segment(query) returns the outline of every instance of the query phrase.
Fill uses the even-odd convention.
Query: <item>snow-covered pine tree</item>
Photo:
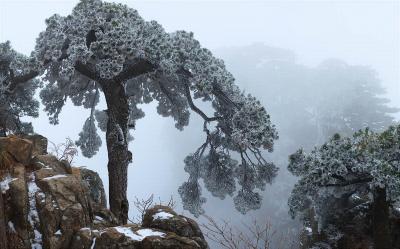
[[[24,122],[19,119],[23,116],[37,117],[39,102],[34,99],[35,90],[39,87],[40,83],[39,79],[34,79],[37,75],[37,65],[33,57],[27,57],[15,51],[11,48],[10,42],[3,43],[0,43],[0,136],[6,136],[7,133],[31,133],[33,130],[31,123]]]
[[[270,183],[277,170],[273,164],[266,162],[261,153],[262,148],[272,152],[274,142],[277,138],[277,133],[266,111],[255,98],[240,91],[236,85],[232,76],[226,69],[222,60],[215,58],[210,51],[200,46],[199,42],[193,38],[193,34],[183,31],[168,33],[155,21],[144,21],[134,9],[121,4],[109,3],[98,0],[82,0],[68,16],[54,15],[46,20],[47,28],[38,38],[35,52],[41,64],[41,73],[45,73],[44,78],[48,83],[40,94],[52,124],[58,123],[58,116],[68,97],[74,104],[91,109],[91,113],[84,126],[78,142],[85,156],[92,156],[97,152],[101,142],[96,132],[95,119],[99,128],[105,130],[109,161],[108,166],[110,187],[109,192],[111,210],[123,224],[127,221],[128,203],[126,195],[127,185],[127,169],[132,156],[128,149],[129,129],[135,128],[135,121],[145,115],[137,106],[155,100],[159,102],[157,110],[160,115],[173,117],[177,128],[181,129],[188,124],[190,110],[204,118],[204,130],[207,138],[204,144],[192,155],[186,159],[186,170],[191,176],[179,189],[185,208],[198,215],[202,212],[201,205],[204,201],[198,180],[203,177],[206,186],[213,194],[221,197],[234,192],[237,178],[241,188],[234,200],[237,208],[242,212],[260,207],[261,196],[254,189],[263,189],[266,183]],[[195,98],[211,102],[215,112],[211,115],[207,114],[195,105]],[[100,94],[104,95],[107,106],[107,111],[96,110]],[[238,152],[240,163],[231,158],[231,152]]]
[[[328,234],[328,238],[340,239],[340,234],[345,234],[331,221],[338,218],[343,211],[337,208],[339,202],[348,204],[355,200],[359,202],[352,211],[357,211],[360,216],[365,215],[369,211],[372,215],[372,225],[374,248],[392,248],[389,225],[389,210],[391,204],[400,200],[400,125],[390,127],[382,133],[375,133],[367,129],[358,131],[351,137],[340,137],[337,133],[328,142],[308,153],[300,149],[290,156],[288,170],[300,179],[294,188],[288,202],[292,216],[298,216],[305,221],[305,225],[310,226],[308,218],[311,208],[315,211],[318,222],[318,229]]]

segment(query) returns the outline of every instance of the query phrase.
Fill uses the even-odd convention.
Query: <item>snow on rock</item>
[[[91,249],[94,249],[96,242],[96,237],[94,237],[91,247]]]
[[[142,236],[139,235],[134,233],[132,229],[128,227],[114,227],[114,228],[117,232],[122,234],[127,237],[132,238],[130,239],[135,240],[139,241],[143,240]]]
[[[4,179],[1,181],[0,182],[0,190],[4,195],[6,192],[9,188],[9,184],[13,181],[17,179],[18,178],[11,178],[10,174],[6,175]]]
[[[103,218],[99,216],[95,216],[94,219],[94,223],[96,224],[104,222],[104,219]]]
[[[160,232],[152,230],[153,229],[142,229],[135,231],[142,236],[144,240],[145,237],[151,236],[155,236],[164,237],[165,235],[165,233]]]
[[[10,221],[9,220],[8,225],[9,229],[14,233],[16,233],[15,227],[13,223]]]
[[[34,172],[29,177],[28,187],[29,207],[28,220],[30,224],[34,230],[34,238],[31,239],[31,245],[32,245],[31,249],[42,249],[42,234],[37,230],[40,225],[40,222],[36,206],[36,199],[35,197],[36,193],[40,191],[40,188],[36,185]]]
[[[49,166],[44,164],[43,162],[38,161],[35,163],[41,165],[43,169],[53,169]]]
[[[42,180],[46,180],[46,181],[60,178],[67,177],[66,175],[62,174],[57,174],[59,175],[55,175],[50,177],[43,178]]]
[[[104,221],[104,219],[103,218],[99,216],[95,216],[95,219],[100,221]]]
[[[42,192],[38,192],[38,194],[37,194],[40,199],[41,204],[42,203],[45,203],[45,197],[46,197],[44,193]]]
[[[113,227],[116,231],[133,240],[137,241],[141,241],[145,238],[149,236],[155,236],[164,237],[165,235],[165,233],[160,232],[152,230],[153,229],[140,229],[135,232],[130,228],[128,227],[123,227],[119,226],[117,227]]]
[[[158,219],[163,220],[172,218],[175,215],[166,212],[162,210],[159,210],[159,212],[153,215],[153,219]]]

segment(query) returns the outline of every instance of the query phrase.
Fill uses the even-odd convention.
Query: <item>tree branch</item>
[[[175,105],[175,102],[172,96],[171,95],[171,94],[165,86],[159,81],[157,81],[158,85],[159,85],[160,89],[166,96],[170,102],[174,105]]]
[[[192,110],[200,115],[204,120],[208,122],[215,121],[221,118],[219,117],[209,117],[195,105],[192,99],[190,91],[188,84],[184,83],[185,96],[186,96],[189,106]]]
[[[333,184],[327,184],[323,186],[330,187],[344,187],[349,185],[358,184],[367,183],[374,179],[372,178],[374,177],[365,177],[367,178],[356,179],[350,180],[345,182]]]
[[[213,84],[213,88],[212,92],[218,100],[219,100],[225,103],[225,104],[235,106],[233,107],[238,108],[237,104],[232,101],[220,88],[217,84]],[[185,77],[189,78],[193,77],[192,73],[189,71],[185,69],[181,68],[178,72],[179,73]],[[201,113],[200,115],[202,116]]]
[[[97,82],[100,83],[101,81],[101,77],[93,70],[85,64],[79,61],[78,60],[75,64],[74,68],[80,73],[85,76],[92,80]]]
[[[218,100],[225,102],[227,105],[231,105],[235,107],[236,108],[238,108],[238,105],[231,100],[220,88],[218,85],[214,84],[213,83],[213,88],[212,93],[216,96]]]
[[[38,76],[39,73],[36,71],[30,71],[29,73],[22,75],[18,76],[14,76],[14,74],[12,70],[10,70],[10,82],[8,86],[8,92],[12,93],[16,88],[19,84],[23,83],[32,79]]]
[[[116,76],[114,78],[115,81],[120,82],[125,82],[125,81],[137,76],[154,71],[156,68],[155,66],[146,60],[140,59],[135,63],[131,65],[130,65],[121,72]]]

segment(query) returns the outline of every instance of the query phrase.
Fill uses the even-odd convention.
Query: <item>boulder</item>
[[[157,205],[150,209],[147,210],[143,218],[142,226],[148,228],[153,228],[175,233],[178,236],[190,238],[199,244],[203,249],[208,247],[202,232],[199,226],[194,220],[184,216],[176,214],[171,208],[165,206]]]
[[[196,241],[186,237],[179,236],[174,233],[156,229],[145,228],[134,225],[127,225],[125,226],[121,226],[106,228],[98,233],[94,233],[91,245],[91,248],[96,249],[203,249],[208,247],[203,247],[198,243]]]
[[[102,180],[96,172],[87,169],[83,167],[72,167],[72,174],[78,177],[82,182],[86,192],[89,193],[89,200],[91,208],[94,218],[92,227],[95,229],[101,229],[107,227],[114,226],[118,224],[118,222],[116,218],[107,207],[106,197]]]
[[[13,136],[10,137],[0,138],[0,195],[2,195],[3,205],[0,205],[0,213],[3,213],[4,217],[4,223],[7,237],[7,243],[9,248],[22,249],[30,245],[29,239],[30,235],[30,227],[27,221],[28,213],[28,195],[25,178],[26,171],[25,164],[31,160],[32,144],[30,141]]]
[[[96,243],[95,237],[96,238],[100,236],[100,235],[98,230],[92,230],[91,228],[85,227],[77,231],[74,236],[70,246],[71,249],[92,249],[92,245]]]
[[[31,159],[33,146],[32,142],[26,139],[23,139],[16,136],[11,136],[7,137],[0,137],[0,151],[10,154],[17,162],[24,164],[29,164],[29,163]]]
[[[69,245],[75,232],[91,223],[92,216],[87,193],[85,193],[82,182],[76,176],[67,174],[57,174],[41,178],[36,174],[36,184],[42,192],[35,194],[36,202],[39,218],[42,224],[47,224],[41,226],[43,237],[43,245],[47,248],[55,249],[70,248],[64,245]]]
[[[92,201],[92,205],[95,206],[100,209],[108,207],[107,206],[106,196],[105,194],[104,187],[102,181],[97,172],[92,171],[85,168],[79,168],[79,174],[81,178],[87,187]]]
[[[44,155],[47,154],[48,141],[46,137],[45,137],[41,135],[35,134],[33,135],[23,135],[19,136],[21,137],[32,142],[32,156],[40,155]]]
[[[143,227],[160,229],[163,230],[173,232],[180,236],[189,237],[198,237],[204,239],[203,235],[200,228],[195,221],[187,217],[182,216],[175,213],[171,208],[165,206],[157,205],[152,208],[146,211],[144,216],[142,225]]]
[[[30,229],[30,225],[28,221],[29,206],[28,199],[28,192],[26,187],[26,183],[24,175],[21,177],[17,177],[12,180],[9,185],[9,189],[6,194],[7,198],[8,207],[6,212],[7,214],[8,221],[7,223],[10,236],[15,237],[12,238],[14,242],[11,244],[19,244],[21,245],[15,248],[23,248],[22,245],[25,246],[29,245]]]
[[[39,169],[48,170],[49,172],[53,172],[53,171],[60,174],[64,174],[69,173],[67,174],[72,174],[72,169],[68,162],[63,160],[64,161],[60,161],[55,157],[56,156],[44,154],[46,155],[37,155],[31,159],[31,166],[33,166],[35,170]]]
[[[134,224],[119,226],[114,216],[106,206],[106,198],[103,184],[98,174],[88,169],[72,167],[68,162],[59,160],[54,156],[47,154],[47,139],[39,135],[18,137],[12,136],[0,139],[0,249],[29,249],[33,248],[54,249],[187,249],[209,249],[200,228],[194,220],[177,214],[170,208],[163,206],[156,206],[150,209],[145,213],[142,225]]]

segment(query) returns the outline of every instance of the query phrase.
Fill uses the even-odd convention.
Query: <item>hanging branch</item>
[[[215,121],[219,119],[221,119],[221,117],[209,117],[201,110],[195,105],[192,99],[190,91],[188,84],[185,83],[184,85],[185,95],[187,99],[189,106],[191,109],[192,110],[201,116],[206,122],[210,122]]]

